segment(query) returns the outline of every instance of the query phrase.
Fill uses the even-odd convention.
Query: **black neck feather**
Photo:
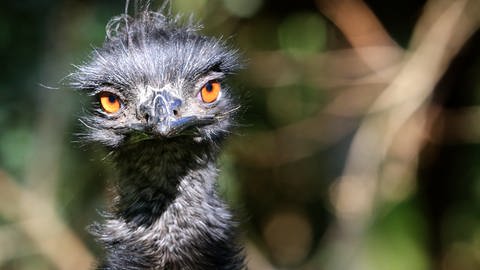
[[[93,231],[106,247],[107,257],[103,269],[244,269],[242,250],[237,246],[235,236],[235,225],[227,208],[216,192],[216,183],[215,150],[210,145],[182,139],[171,141],[148,141],[127,147],[118,151],[115,157],[120,178],[116,183],[116,196],[112,210],[105,224],[96,226]]]

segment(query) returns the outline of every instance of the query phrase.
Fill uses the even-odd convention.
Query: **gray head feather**
[[[92,114],[84,118],[83,122],[89,131],[84,138],[93,141],[98,141],[109,146],[118,146],[131,136],[144,135],[155,129],[148,125],[146,117],[152,117],[151,113],[145,114],[143,106],[155,106],[155,104],[145,104],[145,101],[152,101],[162,93],[168,94],[165,98],[181,103],[174,108],[177,117],[196,117],[199,124],[191,123],[190,131],[196,131],[198,138],[211,140],[222,136],[229,128],[234,111],[238,107],[232,99],[228,86],[223,82],[226,76],[236,71],[240,66],[236,51],[228,48],[224,42],[214,38],[202,36],[197,33],[199,27],[191,24],[179,26],[179,16],[174,19],[153,11],[143,11],[134,18],[124,14],[113,19],[107,26],[107,37],[103,47],[93,51],[89,62],[85,63],[71,76],[72,80],[71,84],[74,88],[85,91],[90,95],[97,96],[103,92],[111,93],[118,97],[122,106],[120,112],[115,114],[106,114],[98,102],[94,103]],[[219,81],[222,85],[221,98],[211,104],[205,104],[199,97],[199,90],[210,81]]]

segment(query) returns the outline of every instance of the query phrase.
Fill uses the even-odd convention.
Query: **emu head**
[[[234,112],[239,107],[235,103],[225,82],[225,78],[239,68],[237,53],[226,46],[223,41],[213,38],[199,35],[196,28],[192,24],[180,26],[177,18],[171,18],[161,13],[150,11],[142,11],[133,18],[125,14],[112,20],[107,26],[107,37],[103,47],[94,50],[88,62],[78,67],[77,71],[72,74],[72,86],[94,97],[94,103],[90,114],[80,121],[88,128],[84,136],[88,141],[97,141],[111,147],[119,147],[123,145],[151,139],[174,140],[179,137],[189,137],[198,142],[203,141],[216,142],[225,136],[231,126]]]

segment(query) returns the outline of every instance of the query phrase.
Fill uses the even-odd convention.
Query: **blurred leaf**
[[[240,182],[239,184],[236,175],[235,168],[233,163],[234,161],[230,153],[225,153],[220,156],[219,166],[221,170],[218,181],[219,189],[220,192],[232,206],[239,206],[240,201],[239,194]]]
[[[197,19],[201,17],[205,10],[204,11],[207,1],[205,0],[197,0],[193,1],[189,0],[174,0],[176,1],[172,1],[172,7],[174,12],[176,13],[189,15],[191,14],[195,14],[195,18]]]
[[[278,37],[281,48],[293,56],[305,56],[323,50],[326,44],[326,26],[324,20],[316,13],[301,13],[297,14],[291,15],[285,19],[279,27],[278,33]]]
[[[253,16],[261,7],[263,3],[263,0],[224,0],[225,7],[226,7],[228,11],[229,11],[236,16],[244,18],[247,18]]]
[[[416,209],[416,204],[400,204],[387,215],[379,219],[372,227],[366,241],[366,269],[375,270],[425,270],[429,269],[428,258],[425,252],[424,222],[421,216]]]
[[[0,136],[0,160],[1,164],[0,165],[17,176],[23,171],[27,154],[31,147],[32,135],[31,131],[23,127],[18,127],[16,128],[11,128],[6,132],[2,133]]]
[[[323,98],[323,92],[315,88],[305,85],[300,84],[287,87],[279,87],[270,91],[267,100],[269,111],[276,124],[282,125],[303,119],[311,115],[318,110]]]

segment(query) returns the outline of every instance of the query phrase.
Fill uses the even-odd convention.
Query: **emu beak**
[[[214,119],[213,117],[206,117],[200,118],[196,116],[185,116],[187,117],[182,117],[165,122],[167,123],[162,123],[159,127],[159,134],[166,137],[172,137],[177,136],[182,134],[182,132],[191,127],[207,125],[213,123]]]
[[[183,134],[184,131],[192,127],[208,125],[214,122],[215,118],[212,116],[180,116],[179,114],[182,104],[182,100],[174,96],[168,91],[163,90],[161,91],[155,91],[155,95],[151,101],[141,104],[137,112],[137,115],[144,124],[143,131],[152,135],[167,138],[178,136]]]

